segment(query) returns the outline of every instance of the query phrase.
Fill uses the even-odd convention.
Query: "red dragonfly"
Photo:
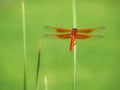
[[[70,51],[72,51],[74,47],[76,39],[80,39],[83,40],[88,39],[94,37],[104,37],[101,35],[93,35],[89,34],[96,30],[98,29],[102,29],[105,27],[92,28],[82,29],[78,30],[77,28],[73,28],[72,30],[64,28],[60,28],[51,26],[47,26],[45,27],[50,28],[54,30],[59,33],[64,33],[62,34],[46,34],[46,36],[52,36],[62,39],[71,39],[70,47]]]

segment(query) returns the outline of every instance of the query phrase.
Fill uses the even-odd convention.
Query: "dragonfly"
[[[105,29],[104,28],[104,27],[90,28],[80,29],[74,28],[70,30],[70,29],[56,27],[50,26],[46,26],[46,28],[49,28],[54,30],[59,33],[57,34],[45,34],[45,36],[50,36],[55,37],[61,39],[71,39],[70,46],[70,51],[72,52],[73,51],[76,40],[76,39],[83,40],[91,38],[95,38],[93,37],[98,38],[104,37],[101,35],[92,35],[91,33],[97,30]]]

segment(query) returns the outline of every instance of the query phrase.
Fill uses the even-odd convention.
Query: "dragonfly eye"
[[[77,30],[77,28],[73,28],[72,30]]]

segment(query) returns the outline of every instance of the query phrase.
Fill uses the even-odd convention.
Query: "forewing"
[[[93,33],[91,32],[102,30],[106,28],[104,27],[100,27],[96,28],[92,28],[82,29],[78,30],[79,33]]]
[[[63,33],[67,32],[71,32],[71,30],[65,28],[61,28],[50,26],[46,26],[46,28],[47,28],[57,31],[55,32]]]

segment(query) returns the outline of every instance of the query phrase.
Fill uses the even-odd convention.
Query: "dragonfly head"
[[[77,28],[73,28],[72,30],[77,30]]]

